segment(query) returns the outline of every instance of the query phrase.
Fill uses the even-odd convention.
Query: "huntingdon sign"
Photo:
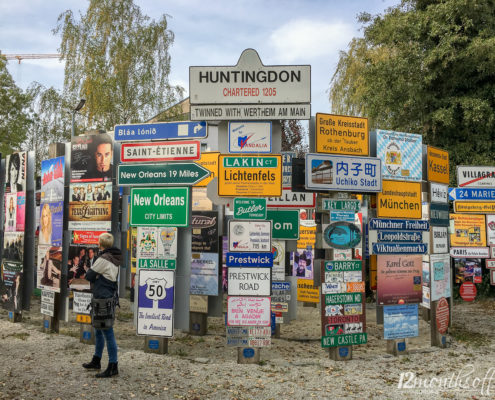
[[[189,80],[191,111],[191,120],[231,120],[235,119],[250,120],[298,119],[310,119],[311,84],[310,80],[311,70],[311,65],[273,66],[264,66],[257,52],[253,49],[245,49],[241,55],[236,66],[191,66],[189,70]]]

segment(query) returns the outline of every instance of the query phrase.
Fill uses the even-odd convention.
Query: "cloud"
[[[292,62],[331,56],[337,57],[339,50],[346,48],[348,44],[356,32],[352,24],[338,21],[330,22],[316,21],[308,19],[291,20],[271,33],[269,43],[276,55],[276,58],[284,62]]]

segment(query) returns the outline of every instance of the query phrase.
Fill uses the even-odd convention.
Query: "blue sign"
[[[375,254],[427,254],[427,244],[419,243],[372,243],[372,253]]]
[[[372,218],[369,222],[369,230],[399,230],[422,231],[429,231],[430,225],[428,221],[420,220],[410,220],[382,219]]]
[[[325,244],[332,248],[341,249],[351,249],[357,246],[361,241],[361,233],[358,226],[352,223],[341,221],[339,222],[333,222],[328,225],[323,225],[323,237]]]
[[[377,232],[377,242],[403,242],[422,243],[423,239],[423,234],[417,231],[397,231],[381,230]]]
[[[250,358],[254,357],[255,354],[255,350],[252,348],[244,348],[243,350],[243,354],[244,358]]]
[[[384,319],[384,339],[388,340],[393,339],[399,339],[419,336],[418,304],[409,304],[407,305],[401,305],[385,306],[383,307]],[[399,347],[398,351],[403,351]]]
[[[272,282],[272,290],[278,290],[289,291],[291,288],[291,283],[289,282]]]
[[[165,122],[145,124],[116,125],[114,129],[114,141],[145,141],[171,139],[190,139],[207,138],[207,126],[205,121],[198,122],[182,121],[180,122]]]
[[[339,221],[354,222],[355,218],[355,215],[354,211],[335,211],[331,210],[330,213],[330,221]]]
[[[49,328],[49,321],[48,320],[44,320],[44,328],[47,329]]]
[[[294,152],[282,152],[282,175],[283,179],[282,184],[283,187],[291,187],[292,181],[292,158],[296,158],[296,153]]]
[[[347,357],[349,354],[349,348],[347,347],[339,347],[339,356],[343,358]]]
[[[149,340],[148,345],[149,349],[158,349],[159,347],[159,341],[157,340]]]
[[[273,267],[273,254],[265,252],[261,253],[232,252],[228,252],[226,255],[226,263],[227,267]]]
[[[470,188],[449,188],[449,200],[495,200],[495,189]]]
[[[399,342],[397,345],[397,350],[400,352],[404,352],[406,349],[406,343],[404,342]]]
[[[89,331],[84,331],[83,334],[83,340],[90,340],[91,338],[91,332]]]

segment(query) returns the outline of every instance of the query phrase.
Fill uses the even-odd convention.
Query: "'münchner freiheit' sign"
[[[290,65],[264,66],[255,49],[245,49],[241,55],[236,66],[190,66],[189,71],[189,80],[191,111],[191,120],[232,120],[236,119],[249,120],[299,119],[310,119],[311,113],[310,107],[311,95],[311,65]]]

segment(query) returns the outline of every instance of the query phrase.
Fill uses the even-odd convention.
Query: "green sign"
[[[334,272],[343,271],[361,271],[362,269],[362,261],[358,260],[350,260],[346,261],[342,260],[343,261],[325,261],[325,271],[330,271]]]
[[[145,186],[162,185],[185,186],[193,185],[210,175],[210,171],[198,164],[190,162],[191,163],[169,163],[147,164],[122,164],[118,166],[117,179],[117,184],[121,186]]]
[[[298,210],[267,210],[267,220],[272,220],[272,239],[295,240],[299,239],[299,214]]]
[[[158,226],[185,227],[189,226],[190,218],[190,188],[186,187],[169,187],[161,188],[158,187],[154,188],[132,188],[130,198],[130,226]]]
[[[234,219],[258,219],[265,220],[267,215],[266,198],[234,198]]]
[[[322,210],[342,210],[358,212],[360,211],[360,201],[352,199],[344,200],[339,200],[323,198],[322,201]]]
[[[176,268],[176,260],[174,259],[138,259],[138,263],[137,267],[139,268],[146,269],[166,269],[175,270]]]
[[[237,168],[235,167],[244,168],[276,168],[279,164],[279,158],[275,157],[268,157],[264,156],[260,157],[246,156],[225,156],[223,159],[223,167],[228,168]]]
[[[344,304],[348,304],[361,303],[362,301],[362,293],[338,293],[336,294],[326,294],[325,297],[325,305]]]
[[[323,348],[342,346],[356,345],[363,344],[367,343],[367,333],[356,333],[352,334],[345,334],[330,336],[326,336],[321,338],[321,344]]]

